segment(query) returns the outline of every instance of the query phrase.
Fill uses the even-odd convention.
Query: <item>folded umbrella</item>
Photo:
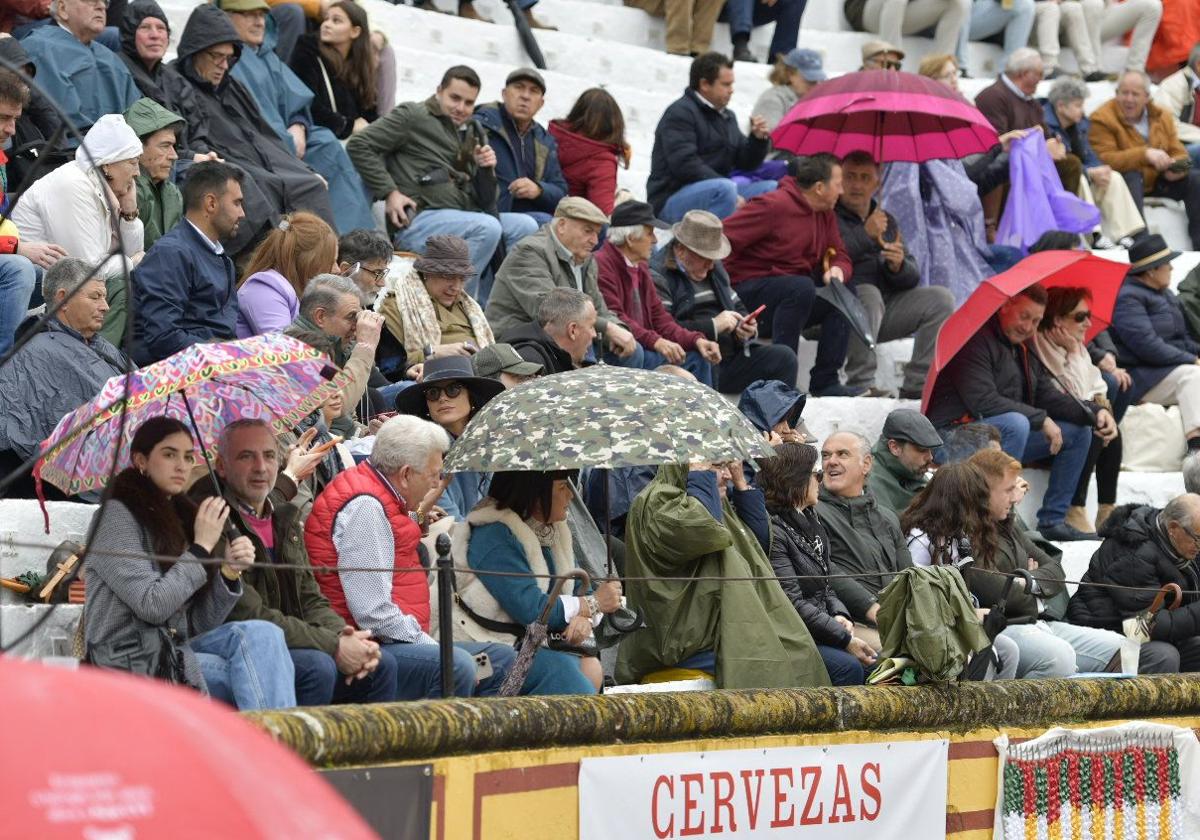
[[[876,345],[875,338],[868,314],[858,296],[845,285],[843,281],[835,277],[817,289],[816,296],[830,303],[832,307],[843,315],[853,330],[869,349],[874,349]],[[826,253],[823,263],[825,272],[828,272],[833,257],[837,252],[831,247]]]

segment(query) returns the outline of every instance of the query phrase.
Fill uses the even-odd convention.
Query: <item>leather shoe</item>
[[[757,59],[746,44],[739,44],[734,46],[733,51],[733,60],[743,62],[756,63]]]
[[[1044,539],[1054,542],[1096,540],[1098,536],[1094,533],[1086,533],[1062,522],[1054,525],[1039,526],[1038,530]]]

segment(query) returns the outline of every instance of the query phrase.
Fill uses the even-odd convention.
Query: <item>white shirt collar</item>
[[[1016,86],[1014,82],[1005,74],[1001,74],[1000,79],[1011,91],[1024,101],[1032,101],[1034,97],[1026,94]]]
[[[224,247],[219,243],[212,240],[189,219],[188,220],[185,215],[185,219],[205,242],[208,246],[215,254],[220,255],[224,254]]]

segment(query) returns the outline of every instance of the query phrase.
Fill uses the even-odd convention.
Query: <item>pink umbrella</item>
[[[841,159],[853,151],[866,151],[878,162],[922,162],[935,159],[957,159],[987,151],[998,143],[997,133],[979,110],[956,91],[939,82],[913,73],[887,70],[854,72],[820,83],[790,110],[772,134],[775,147],[803,156],[829,152]]]

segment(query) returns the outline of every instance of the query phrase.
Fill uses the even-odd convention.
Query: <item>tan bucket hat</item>
[[[723,233],[723,226],[721,220],[709,211],[693,210],[686,213],[682,220],[671,228],[675,240],[702,257],[711,260],[722,260],[732,252],[730,243]]]

